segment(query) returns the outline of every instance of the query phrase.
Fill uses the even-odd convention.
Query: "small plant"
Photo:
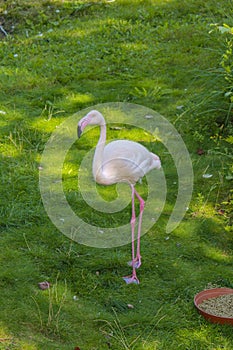
[[[192,134],[196,142],[203,142],[203,135],[209,134],[210,136],[215,135],[227,135],[232,134],[233,110],[233,32],[233,28],[225,24],[222,26],[212,24],[213,29],[209,30],[209,34],[217,34],[217,42],[216,53],[218,54],[219,60],[215,66],[198,71],[198,80],[200,85],[199,91],[194,93],[191,100],[187,101],[186,107],[178,117],[177,120],[183,119],[187,118],[187,132],[192,133]]]
[[[125,328],[122,326],[120,321],[114,309],[113,310],[115,317],[115,318],[113,322],[107,321],[105,320],[106,325],[102,328],[101,329],[102,333],[107,337],[105,338],[114,339],[119,346],[120,344],[120,348],[126,350],[130,350],[134,349],[134,345],[137,341],[139,337],[136,337],[133,341],[129,341],[125,332]],[[126,327],[130,327],[129,325]]]
[[[133,324],[125,326],[122,326],[121,322],[114,308],[113,309],[114,317],[114,321],[101,320],[97,320],[106,324],[100,328],[102,333],[104,334],[106,338],[114,340],[116,344],[120,346],[119,350],[120,349],[129,350],[139,349],[137,345],[142,344],[143,348],[147,348],[146,345],[155,329],[158,325],[162,319],[163,319],[167,316],[165,315],[158,317],[161,311],[161,307],[151,321],[149,325],[148,329],[144,329],[144,331],[137,335],[133,340],[129,340],[127,333],[127,329],[133,328],[137,327],[137,324]],[[129,310],[133,305],[128,305]]]
[[[46,116],[46,120],[48,121],[52,120],[50,119],[56,116],[56,115],[65,112],[62,110],[56,110],[56,106],[49,100],[47,100],[45,104],[44,108],[41,113],[41,116]]]
[[[221,204],[222,209],[221,209],[225,216],[227,220],[227,224],[225,227],[226,230],[230,232],[231,231],[233,231],[233,190],[230,190],[227,200],[223,201]]]
[[[232,35],[230,36],[226,39],[226,48],[224,54],[222,55],[221,66],[223,68],[225,81],[227,82],[226,90],[224,94],[224,97],[228,99],[229,103],[229,108],[226,115],[224,122],[224,126],[227,127],[232,120],[233,116],[233,110],[232,112],[233,106],[233,35],[233,27],[227,26],[229,25],[224,24],[223,26],[219,26],[217,27],[221,34],[228,34]]]
[[[47,299],[47,319],[45,318],[42,310],[42,306],[40,306],[41,302],[34,297],[32,297],[37,309],[37,315],[39,322],[41,330],[50,333],[59,334],[60,326],[61,312],[67,297],[67,286],[65,281],[65,287],[61,288],[58,284],[58,276],[55,283],[55,284],[48,288],[46,293]]]

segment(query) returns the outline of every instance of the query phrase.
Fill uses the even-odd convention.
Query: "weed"
[[[147,344],[156,328],[160,322],[166,315],[159,317],[160,309],[149,324],[148,329],[144,329],[142,333],[136,336],[133,340],[129,341],[127,334],[127,329],[133,328],[137,328],[137,324],[128,325],[124,327],[121,323],[117,314],[114,308],[112,309],[114,316],[114,321],[100,320],[97,321],[106,324],[101,327],[101,331],[110,342],[111,345],[111,340],[114,340],[116,345],[119,345],[121,349],[132,350],[138,348],[138,343],[142,343],[143,349],[146,348]],[[129,309],[132,305],[127,305]]]

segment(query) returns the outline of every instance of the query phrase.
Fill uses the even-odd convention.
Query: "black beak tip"
[[[78,125],[77,132],[78,138],[80,138],[82,133],[81,127]]]

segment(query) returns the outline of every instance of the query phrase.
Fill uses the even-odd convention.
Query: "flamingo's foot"
[[[141,257],[140,257],[138,258],[137,258],[133,260],[128,262],[128,265],[134,268],[138,269],[141,265]]]
[[[138,284],[140,283],[139,280],[136,275],[131,275],[133,276],[127,276],[123,277],[124,281],[128,284],[135,283],[133,284]]]

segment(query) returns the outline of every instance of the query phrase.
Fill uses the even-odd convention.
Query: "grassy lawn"
[[[1,151],[0,238],[1,243],[0,262],[0,349],[65,349],[97,350],[112,349],[205,350],[232,349],[233,339],[232,327],[216,325],[206,322],[196,311],[193,304],[194,294],[211,285],[233,287],[232,267],[233,259],[232,217],[233,141],[232,111],[233,97],[232,34],[216,27],[226,24],[233,28],[233,6],[230,0],[223,0],[217,3],[212,0],[117,0],[113,1],[31,0],[0,0],[0,147]],[[141,246],[143,263],[138,273],[141,283],[137,285],[126,285],[121,277],[129,273],[130,244],[107,249],[100,249],[79,244],[66,237],[50,221],[42,203],[39,185],[40,160],[46,143],[54,130],[69,117],[85,108],[109,102],[122,102],[142,105],[158,112],[174,125],[186,143],[192,161],[194,173],[194,186],[192,199],[184,219],[173,232],[166,234],[166,225],[176,200],[177,190],[177,173],[170,155],[161,142],[151,140],[150,135],[137,128],[108,128],[108,139],[129,138],[140,142],[160,156],[167,183],[167,202],[159,219],[142,239]],[[89,207],[78,193],[78,171],[82,158],[97,143],[99,131],[91,130],[72,146],[67,155],[63,171],[64,192],[72,208],[85,220],[98,226],[120,225],[130,221],[130,204],[124,211],[114,214],[99,213]],[[116,190],[112,187],[99,189],[105,198],[112,199]],[[52,284],[48,290],[38,289],[38,282],[48,281]],[[146,197],[146,182],[136,187]],[[212,174],[208,179],[202,174]]]

